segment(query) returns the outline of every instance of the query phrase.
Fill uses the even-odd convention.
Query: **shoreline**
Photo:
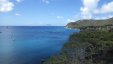
[[[43,64],[85,64],[83,63],[89,64],[93,64],[95,62],[100,64],[104,64],[100,62],[106,62],[108,63],[106,64],[109,64],[108,60],[106,58],[110,58],[111,60],[113,59],[111,55],[110,54],[112,53],[108,53],[108,51],[113,49],[113,42],[111,36],[112,38],[113,32],[96,31],[93,32],[91,31],[92,32],[88,31],[90,32],[82,31],[84,32],[75,33],[71,35],[70,36],[69,41],[66,43],[64,45],[61,51],[58,55],[52,56],[46,60],[45,61]],[[90,50],[90,46],[92,46],[94,47]],[[103,61],[102,58],[105,58],[105,60]],[[85,55],[86,52],[89,55]],[[94,50],[93,49],[93,48],[97,48],[95,49]],[[93,50],[93,52],[93,53],[92,55],[92,50]],[[93,38],[93,39],[90,38],[94,37]],[[100,38],[103,37],[103,39]],[[111,44],[110,42],[111,40]],[[102,49],[101,47],[102,45]],[[111,63],[113,63],[112,61]],[[97,39],[99,40],[96,40]],[[94,43],[96,44],[93,44]],[[98,45],[100,46],[97,46]],[[91,60],[93,61],[90,61]]]
[[[80,29],[75,28],[77,29],[66,27],[68,26],[64,26],[64,28],[69,29],[75,30],[79,30],[80,32]]]

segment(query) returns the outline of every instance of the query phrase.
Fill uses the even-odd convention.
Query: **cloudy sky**
[[[33,26],[38,26],[47,25],[62,26],[68,24],[66,23],[71,22],[81,19],[102,19],[111,18],[113,15],[113,0],[0,0],[0,26],[4,25],[19,26],[17,25],[22,26],[22,25]]]

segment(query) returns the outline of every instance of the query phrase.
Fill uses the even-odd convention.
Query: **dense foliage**
[[[87,32],[83,31],[85,32],[81,32],[76,34],[76,33],[70,36],[69,42],[65,44],[60,54],[55,56],[53,56],[46,60],[43,64],[113,64],[113,60],[112,62],[113,58],[113,32],[105,32],[101,31],[91,32],[92,31]]]

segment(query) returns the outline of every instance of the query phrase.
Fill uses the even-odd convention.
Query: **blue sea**
[[[41,62],[48,58],[48,57],[59,53],[65,43],[67,42],[70,35],[76,32],[79,32],[79,30],[71,29],[67,29],[62,26],[1,26],[0,29],[0,64],[41,64]]]

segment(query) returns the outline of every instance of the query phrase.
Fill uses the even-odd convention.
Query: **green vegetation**
[[[55,56],[53,56],[46,60],[43,64],[113,64],[113,18],[109,18],[111,19],[101,20],[91,20],[93,19],[87,20],[81,20],[74,22],[68,23],[66,27],[71,28],[77,28],[81,30],[81,32],[80,33],[76,33],[70,36],[69,40],[64,46],[61,51],[61,53]]]
[[[110,19],[101,20],[97,20],[89,19],[79,20],[75,22],[71,22],[66,25],[66,27],[71,28],[80,28],[90,26],[102,26],[109,25],[113,24],[113,18],[108,18]]]
[[[112,62],[113,58],[113,32],[96,31],[83,31],[85,32],[76,33],[70,36],[69,42],[66,43],[62,49],[61,53],[55,56],[53,56],[46,60],[43,64],[113,64],[113,60]]]

